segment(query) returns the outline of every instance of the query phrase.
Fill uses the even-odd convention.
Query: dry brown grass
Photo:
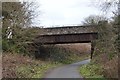
[[[93,56],[93,62],[97,64],[101,64],[102,65],[109,61],[108,54],[102,53],[104,54],[100,54],[96,56],[97,55]]]
[[[113,59],[110,60],[108,56],[110,54],[104,54],[106,53],[102,54],[101,54],[95,57],[94,60],[95,65],[96,64],[100,64],[102,66],[103,70],[102,74],[107,78],[118,78],[118,66],[119,68],[118,63],[118,58],[117,54],[114,58],[113,56]]]
[[[73,44],[67,44],[57,45],[60,46],[71,51],[75,53],[75,52],[78,53],[82,54],[83,53],[90,53],[91,48],[91,44],[89,43],[77,43]]]
[[[107,62],[103,65],[104,72],[102,73],[108,78],[118,78],[118,66],[119,68],[118,63],[118,56],[115,57],[111,60]]]
[[[33,59],[27,56],[24,56],[19,54],[15,54],[5,53],[7,54],[3,53],[2,62],[2,68],[3,66],[2,74],[3,78],[17,78],[18,76],[17,72],[16,71],[17,68],[23,65],[32,65],[38,63],[40,64],[41,62],[40,61],[36,61],[32,60]]]

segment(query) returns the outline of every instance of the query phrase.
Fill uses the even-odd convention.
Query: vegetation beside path
[[[50,56],[46,58],[44,55],[45,59],[41,58],[36,59],[35,57],[30,57],[27,55],[20,54],[16,53],[17,54],[13,53],[3,53],[3,77],[6,78],[42,78],[46,71],[52,68],[62,65],[68,64],[79,61],[89,58],[89,54],[82,53],[76,54],[71,51],[67,48],[67,49],[65,48],[54,46],[54,50],[53,48],[52,50],[50,46],[49,48],[51,49],[46,48],[45,47],[45,51],[47,49],[49,51],[50,55]],[[49,53],[46,53],[46,57],[47,55]]]
[[[80,72],[80,74],[86,78],[104,78],[102,74],[102,70],[103,71],[100,65],[91,64],[88,64],[84,65],[79,68]]]
[[[115,33],[117,33],[117,29],[115,25],[117,16],[114,16],[114,17],[113,21],[109,22],[109,21],[104,18],[106,17],[100,16],[91,16],[85,19],[90,21],[88,22],[89,21],[85,21],[86,24],[93,25],[94,22],[94,25],[99,25],[94,28],[98,33],[98,39],[95,41],[93,41],[94,46],[95,44],[95,49],[93,55],[93,59],[92,59],[90,64],[86,65],[83,65],[83,66],[79,68],[80,72],[83,76],[83,77],[88,78],[96,78],[103,79],[105,78],[109,80],[111,77],[111,80],[117,80],[118,78],[118,70],[120,67],[118,65],[118,56],[119,50],[116,45],[117,45],[119,44],[115,44],[119,41],[117,38],[118,34]],[[102,19],[104,20],[101,20]],[[97,20],[99,21],[96,21]]]

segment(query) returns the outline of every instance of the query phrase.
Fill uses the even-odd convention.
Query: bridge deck
[[[35,42],[39,43],[48,44],[58,44],[71,43],[88,43],[96,39],[97,39],[97,33],[95,32],[93,33],[81,33],[67,34],[60,34],[46,35],[41,35],[37,36]]]

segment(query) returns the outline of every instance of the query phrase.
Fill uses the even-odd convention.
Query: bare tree
[[[82,25],[99,25],[97,24],[101,21],[107,21],[108,19],[106,17],[98,15],[91,15],[87,17],[86,17],[82,23],[84,24]]]

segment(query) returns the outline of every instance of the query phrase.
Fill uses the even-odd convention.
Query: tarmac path
[[[90,59],[82,61],[75,63],[71,64],[59,67],[52,70],[47,73],[46,72],[45,78],[83,78],[79,73],[79,72],[78,68],[82,65],[84,64],[88,64],[90,61]]]

